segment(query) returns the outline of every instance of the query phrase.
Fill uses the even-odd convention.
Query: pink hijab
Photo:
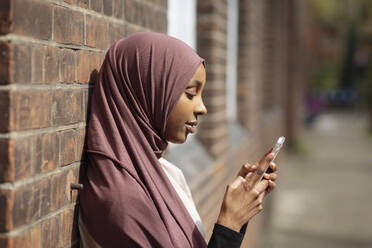
[[[167,119],[198,67],[204,60],[197,55],[194,50],[181,41],[164,34],[146,32],[131,35],[114,43],[107,53],[94,88],[91,103],[91,110],[87,140],[87,171],[83,180],[84,188],[80,196],[81,211],[83,222],[96,242],[104,247],[206,247],[205,241],[161,167],[158,160],[167,146],[164,136]]]

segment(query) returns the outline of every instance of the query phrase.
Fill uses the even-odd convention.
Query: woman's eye
[[[186,95],[191,101],[195,95],[191,93],[187,92],[185,92]]]

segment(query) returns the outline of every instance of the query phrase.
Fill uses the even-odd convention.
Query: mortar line
[[[53,170],[49,171],[45,173],[37,174],[28,178],[17,180],[19,181],[11,182],[5,182],[0,184],[0,190],[10,190],[12,191],[24,186],[26,186],[33,183],[41,180],[45,178],[50,177],[64,171],[66,171],[72,168],[75,168],[79,166],[85,162],[77,161],[79,162],[74,162],[66,166],[59,167]]]
[[[60,2],[57,0],[40,0],[43,2],[52,3],[58,6],[64,7],[69,9],[93,15],[99,16],[106,19],[111,20],[118,22],[123,20],[110,16],[108,16],[90,9],[90,4],[88,4],[88,9],[84,8],[74,5],[70,5],[66,3],[62,2]],[[147,1],[137,1],[139,2],[158,11],[164,12],[166,15],[167,9],[160,7],[160,6]],[[102,5],[102,9],[103,11],[103,7]]]
[[[92,16],[98,17],[98,18],[107,20],[114,23],[120,23],[124,24],[125,22],[125,20],[120,19],[113,17],[104,15],[104,14],[91,10],[73,5],[70,5],[66,3],[57,1],[58,0],[41,0],[42,2],[51,3],[55,5],[56,6],[67,8],[67,9],[79,12],[84,14],[88,14]]]
[[[63,83],[43,84],[20,84],[16,84],[0,85],[0,91],[5,91],[14,90],[12,91],[21,90],[50,90],[67,89],[65,90],[72,89],[86,89],[93,88],[93,85],[88,83]]]
[[[87,126],[85,122],[80,122],[78,123],[55,127],[50,127],[38,129],[25,130],[19,131],[13,131],[6,133],[0,133],[0,138],[9,139],[14,139],[32,136],[42,134],[46,134],[63,131],[67,130],[76,129],[82,128]]]
[[[83,45],[64,44],[49,40],[41,40],[25,36],[14,34],[5,34],[7,35],[0,36],[0,41],[14,41],[25,42],[43,45],[61,48],[67,48],[77,50],[81,50],[90,51],[94,52],[105,53],[105,50],[103,50]]]
[[[0,233],[0,238],[5,238],[18,236],[18,235],[23,233],[31,229],[35,226],[46,220],[50,219],[60,214],[64,211],[70,209],[71,209],[77,205],[79,204],[75,203],[71,203],[67,205],[66,205],[59,209],[53,212],[48,214],[37,220],[31,223],[27,223],[8,232],[4,233]]]

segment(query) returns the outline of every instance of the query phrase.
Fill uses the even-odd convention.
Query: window
[[[193,48],[196,49],[196,0],[186,0],[188,1],[180,0],[168,0],[168,35],[175,37],[183,41]]]
[[[227,19],[227,49],[226,72],[226,96],[227,116],[228,120],[235,120],[237,111],[237,96],[236,92],[237,88],[237,64],[238,30],[238,0],[228,0]]]

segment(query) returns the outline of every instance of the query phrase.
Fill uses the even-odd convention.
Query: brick
[[[126,35],[128,35],[138,32],[142,32],[146,31],[145,28],[138,26],[139,25],[128,24],[127,27]]]
[[[63,131],[60,133],[61,141],[61,151],[60,156],[61,162],[61,166],[64,166],[72,163],[76,161],[76,150],[77,144],[75,131],[71,130],[66,130],[68,131]]]
[[[32,76],[33,74],[33,80],[32,78],[33,83],[43,83],[44,81],[44,74],[45,54],[46,46],[34,46],[33,49],[32,57],[33,69]]]
[[[0,230],[1,232],[5,232],[10,230],[13,229],[13,224],[11,220],[12,213],[12,209],[14,204],[14,195],[12,191],[6,190],[0,190]]]
[[[219,6],[214,3],[211,1],[198,1],[197,4],[198,11],[204,14],[214,13],[218,13],[219,11]]]
[[[109,44],[109,37],[108,30],[109,30],[107,21],[88,15],[86,17],[86,45],[92,47],[98,48],[103,50],[108,48]]]
[[[110,23],[109,26],[109,39],[110,37],[109,43],[112,44],[116,41],[120,39],[125,37],[126,31],[126,26],[128,25],[124,24]]]
[[[129,22],[130,23],[134,23],[135,25],[134,19],[136,14],[139,14],[137,9],[136,8],[136,1],[134,0],[127,0],[125,1],[124,12],[125,20]]]
[[[154,29],[159,32],[166,33],[167,31],[167,23],[168,21],[166,12],[163,12],[158,10],[154,12],[154,17],[156,21],[152,21],[150,20],[152,30],[153,29]]]
[[[2,168],[0,171],[0,182],[9,181],[10,181],[14,173],[13,172],[9,167],[10,162],[9,161],[9,140],[7,139],[0,139],[0,161],[2,161]]]
[[[14,58],[12,70],[14,74],[12,78],[14,79],[14,83],[30,83],[31,81],[31,48],[28,44],[24,43],[20,44],[17,44],[13,45],[13,60]]]
[[[72,190],[71,188],[71,184],[73,183],[75,184],[79,182],[80,167],[72,167],[68,172],[66,178],[66,183],[65,187],[67,200],[70,202],[68,203],[76,203],[78,198],[78,190]]]
[[[156,20],[154,17],[155,15],[156,10],[154,9],[149,5],[139,1],[133,0],[126,0],[125,3],[124,12],[125,20],[130,23],[138,25],[144,27],[151,27]]]
[[[91,9],[97,12],[101,13],[103,8],[103,0],[90,0],[90,9]]]
[[[50,178],[43,178],[33,185],[33,205],[32,212],[33,220],[37,220],[49,213],[51,205],[51,183]]]
[[[13,33],[23,35],[30,37],[46,40],[51,39],[52,35],[52,5],[46,2],[34,1],[14,0],[13,15]]]
[[[12,219],[14,227],[15,228],[30,222],[33,218],[33,212],[34,208],[33,207],[34,201],[33,192],[33,188],[28,185],[17,188],[14,193],[14,202],[12,214]]]
[[[10,118],[9,113],[10,99],[10,95],[9,91],[0,91],[0,132],[7,132],[9,129]],[[0,173],[1,175],[1,171]]]
[[[81,89],[74,90],[56,90],[53,95],[53,107],[52,120],[54,126],[64,125],[76,123],[83,121],[84,118],[82,113],[83,107],[83,94]]]
[[[59,72],[58,51],[59,53],[58,48],[52,47],[46,47],[45,53],[44,64],[45,69],[44,80],[47,83],[53,83],[58,81],[59,79]]]
[[[7,237],[0,238],[0,247],[5,248],[20,248],[18,247],[27,248],[40,248],[41,246],[40,241],[40,237],[37,241],[37,236],[42,234],[36,232],[37,227],[32,229],[32,230],[25,231],[21,233],[19,233],[15,236]]]
[[[33,248],[31,237],[31,233],[26,231],[26,232],[20,234],[14,237],[9,238],[8,245],[9,248],[15,248],[19,247],[26,248]]]
[[[30,176],[31,174],[31,138],[27,137],[28,138],[23,138],[15,140],[10,140],[9,143],[9,167],[13,168],[14,176],[13,180],[17,180],[25,178]]]
[[[113,13],[114,17],[118,18],[119,19],[123,19],[124,13],[124,0],[113,0]]]
[[[92,88],[85,89],[83,93],[84,95],[84,107],[83,112],[84,118],[84,122],[87,122],[87,124],[89,120],[88,120],[90,113],[90,107],[92,91],[93,88],[91,87]]]
[[[77,160],[83,160],[85,156],[84,151],[86,140],[86,130],[84,127],[83,129],[79,129],[77,132]]]
[[[86,52],[86,51],[81,50],[78,52],[77,65],[77,81],[81,83],[87,83],[92,82],[91,78],[97,76],[98,71],[100,70],[101,64],[101,58],[99,54]]]
[[[77,54],[77,81],[81,83],[85,83],[89,82],[90,74],[91,73],[90,58],[91,57],[90,53],[86,52],[87,51],[80,50]]]
[[[76,1],[76,5],[83,8],[88,8],[89,2],[89,0],[74,0]]]
[[[43,222],[41,226],[42,234],[41,238],[42,242],[42,247],[58,247],[58,237],[57,239],[60,230],[59,229],[59,216],[57,216]]]
[[[59,236],[60,244],[59,242],[60,247],[64,247],[68,245],[70,245],[75,241],[77,240],[77,220],[75,220],[76,215],[74,209],[72,208],[73,209],[68,209],[61,213],[60,226],[60,231]]]
[[[33,63],[33,83],[55,83],[59,81],[59,48],[55,47],[45,46],[35,46],[33,49],[32,59]]]
[[[11,92],[10,125],[9,129],[15,131],[38,128],[49,127],[51,123],[51,106],[52,100],[51,93],[47,91],[41,90],[19,90]]]
[[[59,136],[55,133],[48,134],[44,134],[36,137],[34,153],[35,155],[34,169],[34,173],[43,173],[57,168],[59,164],[58,160],[59,154]]]
[[[31,147],[31,138],[27,137],[14,140],[2,139],[0,141],[0,149],[1,147],[0,155],[1,159],[3,165],[0,174],[0,182],[11,182],[16,180],[23,179],[28,177],[32,174],[30,165],[32,160]]]
[[[0,42],[0,85],[3,84],[8,84],[11,80],[11,51],[10,43],[8,42]],[[0,4],[1,6],[1,1]]]
[[[61,69],[61,80],[62,82],[71,83],[76,81],[76,54],[74,50],[68,49],[63,49],[60,54],[61,62],[60,61]]]
[[[115,0],[104,0],[103,3],[103,10],[104,14],[108,16],[112,16],[113,14],[113,1]]]
[[[66,191],[67,183],[67,171],[62,171],[57,174],[52,176],[51,181],[51,206],[50,210],[53,211],[57,210],[62,207],[68,203],[68,197],[69,191],[70,190]]]
[[[53,39],[58,42],[66,44],[83,44],[84,28],[84,18],[82,13],[70,10],[71,9],[60,7],[55,7],[54,12],[54,33]]]
[[[40,224],[32,228],[31,233],[31,239],[32,247],[35,248],[39,248],[43,247],[40,245],[42,244],[41,241],[41,226]]]
[[[9,32],[11,24],[11,0],[4,0],[0,2],[0,34],[5,34]]]
[[[159,5],[166,10],[168,7],[168,0],[159,0]]]

